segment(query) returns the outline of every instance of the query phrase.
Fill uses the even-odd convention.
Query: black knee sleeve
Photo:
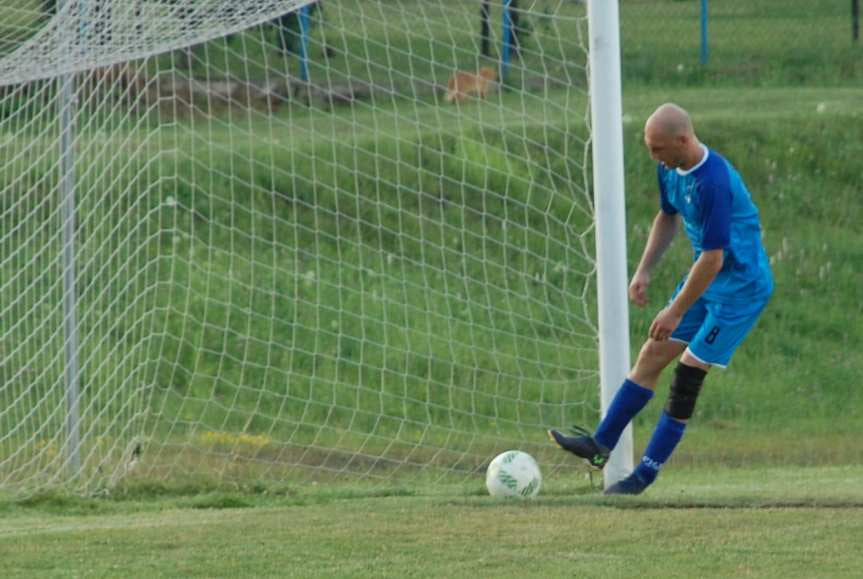
[[[678,363],[671,386],[665,410],[673,419],[686,420],[690,418],[694,412],[695,404],[707,372],[699,368]]]

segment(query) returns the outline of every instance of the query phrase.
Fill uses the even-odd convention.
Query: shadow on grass
[[[669,510],[727,509],[732,510],[808,509],[863,509],[863,498],[832,498],[766,499],[759,497],[736,496],[718,499],[714,498],[697,499],[689,498],[678,500],[666,498],[633,497],[627,496],[607,497],[590,488],[584,494],[566,497],[562,496],[541,497],[532,500],[483,498],[473,497],[440,501],[440,504],[473,508],[490,508],[513,507],[529,509],[534,508],[579,507],[598,507],[625,510],[649,510],[656,509]]]

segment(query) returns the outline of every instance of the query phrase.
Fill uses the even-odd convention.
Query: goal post
[[[589,0],[589,46],[591,101],[593,173],[597,235],[597,276],[601,409],[603,417],[617,390],[623,382],[629,370],[629,320],[627,294],[626,232],[622,121],[623,117],[620,66],[619,10],[617,0]],[[604,483],[606,487],[629,475],[633,468],[633,449],[632,428],[628,425],[604,470]]]
[[[0,56],[0,491],[25,494],[50,486],[91,493],[141,481],[211,480],[246,485],[307,480],[476,482],[492,456],[515,447],[535,455],[549,479],[572,485],[583,481],[582,465],[546,441],[546,428],[594,423],[601,412],[597,384],[618,386],[628,361],[622,187],[619,76],[608,85],[610,30],[587,26],[614,26],[602,5],[553,1],[484,3],[495,22],[511,21],[505,10],[518,10],[518,51],[509,54],[505,92],[500,88],[506,26],[494,26],[491,55],[482,55],[475,3],[452,0],[94,0],[58,3],[56,12],[43,14],[45,3],[33,0],[13,9],[1,9]],[[589,43],[601,53],[588,67]]]

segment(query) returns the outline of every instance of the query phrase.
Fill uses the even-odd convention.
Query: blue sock
[[[663,412],[647,447],[640,463],[635,470],[635,474],[645,483],[649,485],[657,478],[660,468],[668,459],[683,436],[687,424],[676,420],[665,412]]]
[[[597,429],[593,437],[597,443],[609,449],[614,449],[623,431],[629,422],[640,412],[653,396],[653,391],[643,387],[630,380],[626,379],[616,394],[610,405],[604,418]]]

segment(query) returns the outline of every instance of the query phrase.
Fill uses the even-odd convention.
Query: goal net
[[[139,480],[211,480],[247,484],[315,479],[475,481],[493,456],[512,447],[532,452],[548,475],[574,463],[546,442],[544,429],[597,420],[598,388],[594,214],[590,190],[586,6],[573,1],[353,0],[24,0],[0,9],[0,488],[14,494],[55,487],[91,493]]]

